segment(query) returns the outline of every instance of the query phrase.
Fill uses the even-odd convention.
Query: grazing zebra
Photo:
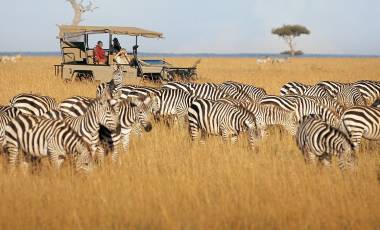
[[[266,95],[268,96],[264,96],[259,102],[259,104],[267,106],[276,106],[288,111],[295,111],[296,107],[295,102],[290,98],[284,96]]]
[[[335,112],[340,116],[341,115],[342,115],[345,109],[341,104],[329,97],[315,97],[300,95],[285,95],[284,97],[296,103],[298,99],[302,100],[302,98],[306,98],[311,100],[318,104],[322,105]]]
[[[69,116],[75,117],[83,115],[84,113],[87,109],[90,104],[94,102],[94,100],[96,99],[87,97],[79,96],[73,96],[73,97],[63,100],[59,105],[59,110],[63,112]]]
[[[268,106],[264,106],[259,104],[253,103],[246,103],[242,105],[249,111],[254,114],[258,131],[260,131],[260,136],[263,137],[266,135],[266,127],[270,125],[280,125],[284,127],[289,133],[294,136],[296,132],[298,125],[298,120],[295,112],[285,110],[278,107]]]
[[[90,145],[91,149],[91,153],[94,157],[99,143],[99,131],[101,125],[112,131],[112,130],[116,130],[119,123],[118,115],[119,111],[119,104],[118,100],[112,99],[108,100],[105,98],[100,98],[93,101],[88,107],[84,114],[80,116],[76,117],[66,117],[62,120],[66,123],[72,128]],[[97,156],[99,161],[102,161],[103,157],[103,153],[99,150]]]
[[[241,83],[230,81],[229,81],[222,83],[219,87],[219,89],[226,88],[230,88],[230,90],[235,89],[239,91],[243,92],[248,95],[252,102],[256,102],[260,101],[261,98],[267,95],[266,91],[264,89],[255,87],[255,86],[243,84]],[[234,98],[237,99],[239,98]]]
[[[362,81],[357,81],[351,85],[357,88],[358,88],[365,100],[367,105],[371,105],[372,104],[379,98],[380,98],[380,81],[360,80]]]
[[[287,83],[281,87],[280,92],[280,94],[281,96],[293,94],[299,95],[303,95],[307,89],[311,87],[310,85],[306,85],[298,82],[289,82]]]
[[[103,157],[104,153],[103,150],[109,150],[112,154],[112,159],[115,163],[118,159],[118,153],[116,147],[122,138],[124,149],[127,149],[129,142],[129,137],[131,130],[135,131],[137,135],[140,135],[142,131],[141,127],[146,131],[151,131],[151,123],[147,119],[147,113],[153,110],[158,111],[159,110],[158,97],[153,95],[147,95],[149,96],[131,97],[122,101],[118,106],[118,118],[120,125],[116,130],[112,131],[101,125],[99,131],[99,138],[102,143],[102,147],[106,147],[106,149],[99,148],[99,156]],[[61,111],[64,107],[64,112],[67,114],[73,114],[71,117],[83,116],[86,112],[91,103],[92,103],[97,99],[76,96],[65,100],[65,103],[60,105]]]
[[[5,132],[5,128],[11,120],[20,114],[21,114],[20,110],[19,109],[8,106],[4,106],[0,108],[0,149],[1,149],[3,145]]]
[[[137,97],[140,95],[147,96],[151,95],[155,95],[159,94],[159,89],[152,87],[145,86],[131,85],[125,85],[120,88],[121,94],[121,98],[126,99],[129,97]]]
[[[155,117],[170,118],[174,117],[181,121],[185,121],[187,117],[188,113],[188,109],[195,98],[195,97],[186,92],[182,90],[176,89],[162,89],[157,97],[158,97],[158,102],[159,106],[157,111],[154,112]]]
[[[329,125],[322,120],[312,116],[304,117],[298,128],[296,136],[296,142],[298,147],[302,152],[307,163],[317,163],[317,161],[321,162],[323,165],[327,166],[331,165],[331,160],[332,156],[337,156],[339,168],[343,170],[347,168],[353,168],[356,164],[356,157],[352,142],[350,140],[343,132]]]
[[[324,86],[320,85],[317,84],[317,85],[310,86],[309,88],[304,91],[303,95],[308,96],[314,97],[318,97],[331,98],[331,96],[327,90]]]
[[[43,118],[31,115],[22,114],[13,119],[6,128],[5,135],[5,149],[8,154],[8,159],[10,170],[14,169],[18,160],[18,156],[20,149],[24,154],[24,164],[31,160],[37,160],[43,157],[48,157],[51,164],[56,169],[60,168],[67,153],[77,156],[76,157],[75,167],[77,171],[83,170],[87,172],[92,169],[92,158],[90,154],[90,147],[75,131],[62,121]]]
[[[222,102],[238,107],[243,107],[249,111],[249,112],[253,113],[256,119],[256,125],[259,132],[260,138],[266,136],[266,130],[267,126],[272,125],[280,125],[284,127],[290,134],[294,136],[296,132],[298,125],[298,120],[295,112],[282,109],[276,106],[266,106],[256,103],[246,103],[235,100],[227,99],[223,98],[223,99],[216,100]]]
[[[360,144],[363,137],[370,140],[380,140],[380,110],[375,108],[362,106],[355,106],[350,108],[345,111],[341,118],[341,124],[340,129],[347,133],[354,144],[357,149]]]
[[[47,96],[42,96],[34,94],[28,94],[25,93],[17,95],[10,100],[10,105],[15,108],[19,109],[21,113],[34,115],[39,116],[43,115],[43,114],[52,109],[56,109],[57,108],[57,104],[54,98]]]
[[[322,81],[317,84],[317,85],[324,86],[327,91],[330,95],[331,97],[335,97],[337,93],[341,90],[341,88],[345,86],[350,85],[349,83],[343,83],[332,81]]]
[[[206,134],[221,135],[226,142],[229,136],[234,144],[237,140],[237,136],[242,132],[248,131],[249,137],[249,142],[252,148],[254,145],[254,141],[256,137],[256,129],[255,118],[252,113],[244,109],[239,109],[226,103],[204,99],[195,99],[189,109],[189,128],[191,139],[196,140],[198,136],[198,132],[201,131],[202,138],[204,138]]]
[[[355,87],[350,85],[343,85],[337,93],[334,99],[339,103],[345,107],[348,108],[357,105],[366,105],[365,99],[364,98],[358,88]]]
[[[338,114],[332,110],[329,109],[325,106],[318,103],[311,99],[304,97],[297,97],[299,98],[294,98],[296,99],[295,104],[296,109],[295,109],[298,119],[301,120],[303,116],[307,116],[313,114],[317,115],[326,122],[330,125],[334,127],[339,127],[340,122],[340,118]]]
[[[219,98],[230,97],[226,93],[221,90],[220,90],[218,85],[213,83],[205,83],[201,84],[195,83],[184,83],[174,82],[170,82],[162,86],[162,88],[175,89],[181,89],[199,98],[214,100],[221,99]]]

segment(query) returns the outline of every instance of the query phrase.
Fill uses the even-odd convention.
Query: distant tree
[[[83,13],[90,11],[92,12],[94,10],[98,8],[99,7],[93,6],[93,4],[91,1],[86,5],[83,4],[83,0],[82,0],[79,2],[76,1],[78,0],[67,0],[71,5],[74,11],[74,15],[72,23],[72,25],[79,25],[80,22],[83,21],[82,17]]]
[[[302,53],[302,51],[296,51],[294,48],[294,40],[295,38],[304,34],[308,35],[310,32],[307,28],[301,25],[282,25],[284,26],[272,29],[272,34],[277,35],[283,39],[285,40],[285,41],[288,45],[290,49],[289,53],[293,56],[298,53]]]

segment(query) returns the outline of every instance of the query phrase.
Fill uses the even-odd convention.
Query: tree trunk
[[[293,40],[294,39],[290,38],[288,43],[290,50],[290,52],[291,56],[295,56],[295,52],[293,44]]]

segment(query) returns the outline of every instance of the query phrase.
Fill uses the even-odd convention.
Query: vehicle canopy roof
[[[140,28],[134,27],[109,26],[84,26],[64,25],[59,25],[59,38],[63,38],[61,39],[75,37],[86,34],[93,34],[108,33],[120,35],[139,36],[150,38],[162,38],[163,34],[159,32],[152,31]]]

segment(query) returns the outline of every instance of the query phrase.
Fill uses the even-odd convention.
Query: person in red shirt
[[[106,58],[104,49],[103,48],[102,49],[103,45],[102,41],[98,41],[96,47],[94,49],[94,53],[95,63],[100,64],[105,64],[107,60]]]

